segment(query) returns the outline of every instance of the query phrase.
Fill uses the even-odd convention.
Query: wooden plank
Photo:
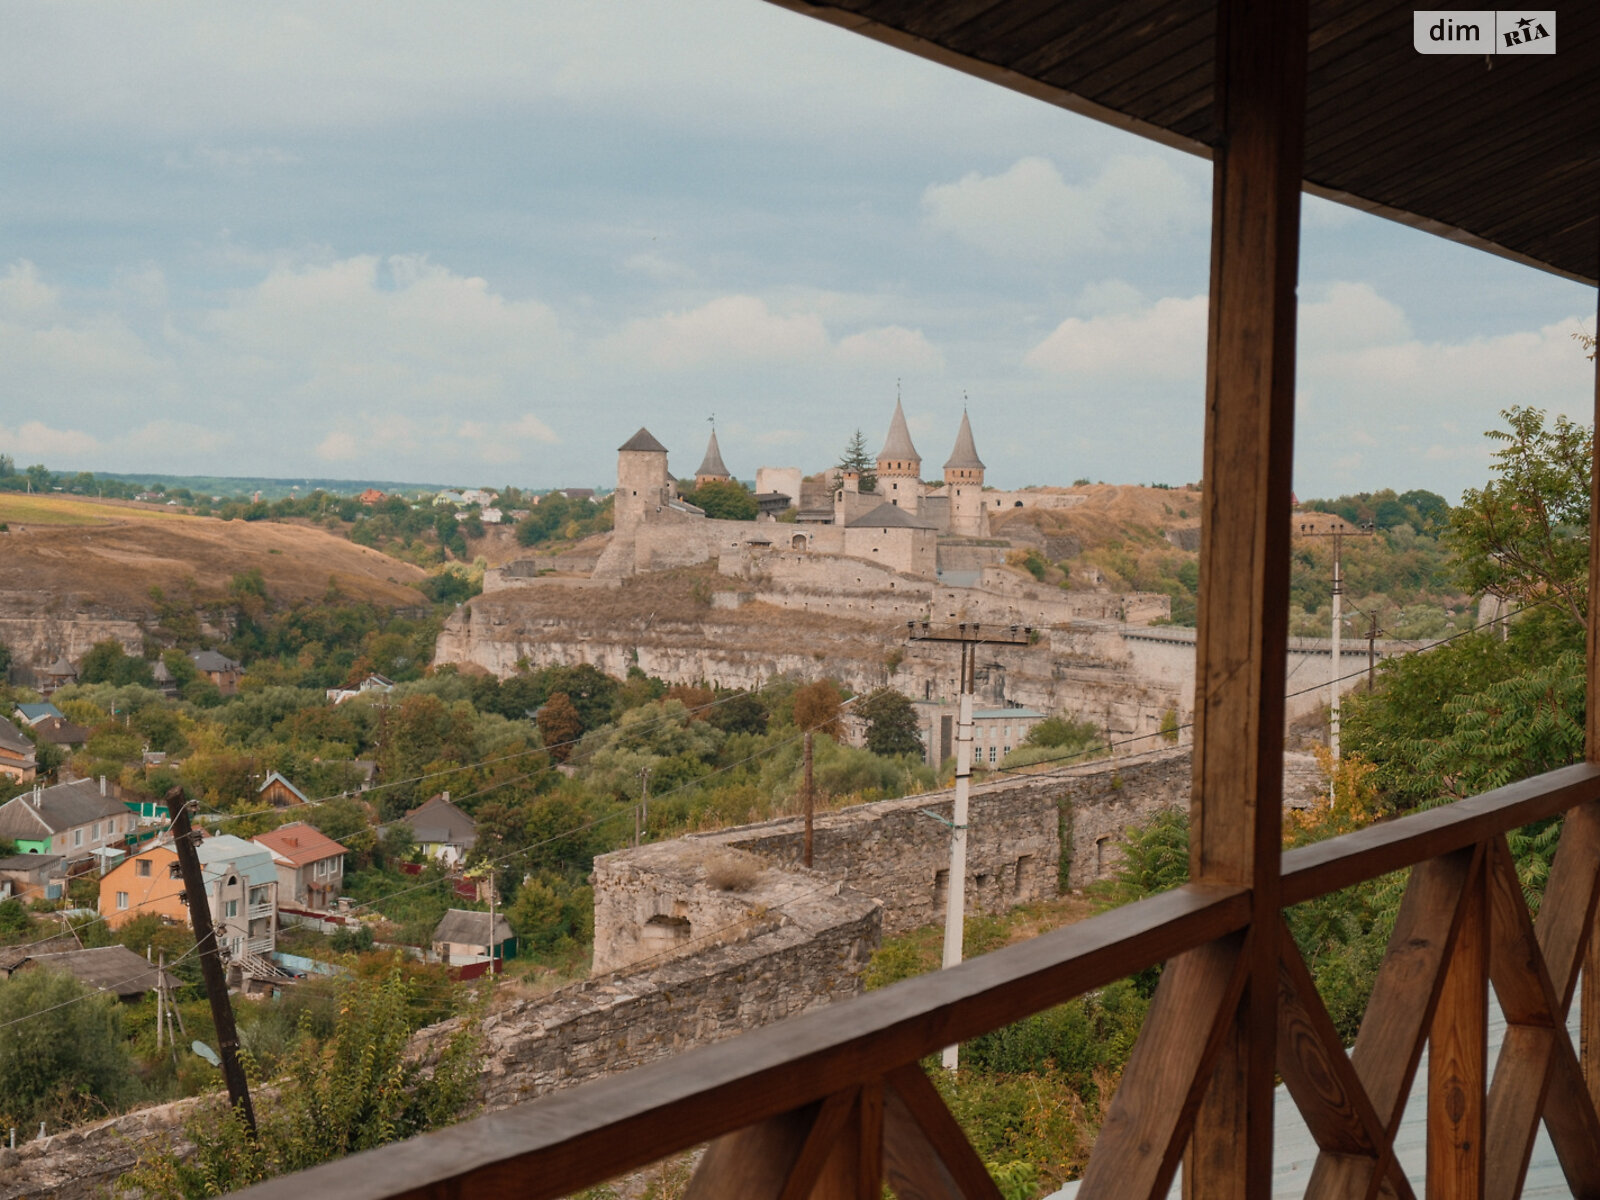
[[[1283,856],[1282,895],[1284,905],[1291,905],[1471,846],[1534,821],[1559,814],[1600,797],[1600,765],[1586,763],[1565,767],[1472,797],[1286,852]]]
[[[830,1096],[823,1102],[785,1179],[777,1200],[807,1200],[820,1177],[837,1137],[855,1110],[859,1089],[850,1089]],[[736,1133],[720,1139],[716,1146],[740,1135]],[[694,1200],[686,1195],[685,1200]]]
[[[856,1089],[847,1119],[841,1123],[826,1149],[820,1172],[813,1187],[801,1195],[814,1200],[881,1200],[883,1148],[883,1087],[880,1081],[871,1081]]]
[[[823,1104],[812,1104],[735,1131],[712,1142],[697,1165],[684,1194],[685,1200],[775,1200],[783,1194],[784,1186],[803,1150]],[[853,1091],[845,1093],[846,1106],[853,1100]]]
[[[1195,679],[1195,730],[1190,853],[1192,879],[1251,887],[1252,923],[1246,946],[1247,981],[1229,1053],[1219,1061],[1195,1115],[1184,1191],[1195,1200],[1225,1200],[1268,1194],[1271,1179],[1278,992],[1282,761],[1288,608],[1298,266],[1308,30],[1307,0],[1219,0],[1216,6],[1213,201],[1199,597]]]
[[[352,1200],[456,1196],[465,1190],[507,1187],[526,1200],[561,1197],[597,1181],[596,1162],[615,1175],[806,1104],[1076,996],[1242,928],[1249,914],[1244,890],[1193,884],[1109,912],[970,961],[617,1076],[562,1091],[415,1139],[263,1184],[239,1195],[302,1200],[309,1190]],[[539,1155],[538,1175],[530,1177],[526,1159]]]
[[[1001,1200],[1000,1192],[968,1138],[919,1064],[910,1064],[886,1075],[885,1120],[885,1168],[888,1181],[900,1200]]]
[[[1484,872],[1481,859],[1464,888],[1459,925],[1444,977],[1429,1036],[1426,1194],[1430,1200],[1481,1200],[1484,1193],[1484,1145],[1486,1122],[1488,966],[1486,902]]]
[[[1515,1196],[1520,1190],[1537,1124],[1542,1114],[1574,1196],[1600,1196],[1600,1121],[1586,1091],[1566,1027],[1565,1015],[1520,891],[1511,854],[1503,838],[1492,843],[1486,862],[1489,873],[1489,973],[1508,1022],[1507,1038],[1497,1062],[1488,1108],[1490,1160],[1504,1158],[1505,1170],[1491,1169],[1486,1195],[1494,1198]]]
[[[1390,1135],[1374,1109],[1318,993],[1297,947],[1285,932],[1281,937],[1282,957],[1278,1054],[1280,1074],[1320,1149],[1319,1159],[1330,1159],[1325,1175],[1337,1169],[1351,1184],[1341,1185],[1347,1193],[1357,1190],[1364,1196],[1374,1175],[1387,1179],[1390,1191],[1402,1200],[1414,1200],[1413,1188],[1394,1160]],[[1325,1178],[1318,1186],[1328,1189],[1332,1181]]]
[[[1534,931],[1550,977],[1560,1015],[1564,1021],[1576,989],[1587,941],[1595,920],[1597,895],[1600,890],[1600,802],[1591,802],[1571,810],[1565,818],[1557,850],[1546,885]]]
[[[1585,951],[1580,1016],[1579,1054],[1591,1102],[1600,1109],[1600,938],[1594,937],[1592,916],[1590,937]],[[1600,765],[1600,605],[1592,600],[1600,594],[1600,552],[1589,555],[1588,594],[1591,599],[1587,610],[1588,628],[1586,646],[1586,760]],[[1600,438],[1592,441],[1589,546],[1600,546]],[[1600,429],[1600,348],[1596,349],[1594,372],[1594,389],[1591,429]],[[1597,293],[1596,332],[1600,334],[1600,293]]]
[[[1124,1200],[1166,1196],[1186,1138],[1224,1041],[1234,1025],[1248,968],[1241,937],[1235,936],[1187,953],[1166,966],[1136,1043],[1104,1121],[1078,1193],[1081,1200],[1112,1196]]]
[[[1419,864],[1412,872],[1351,1055],[1352,1063],[1382,1123],[1392,1134],[1398,1125],[1443,979],[1442,968],[1457,932],[1463,889],[1479,856],[1477,850],[1465,850]]]

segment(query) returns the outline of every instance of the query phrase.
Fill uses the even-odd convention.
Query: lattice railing
[[[254,1189],[256,1197],[559,1197],[710,1140],[687,1194],[697,1198],[879,1197],[884,1182],[903,1200],[997,1197],[995,1185],[918,1062],[951,1042],[971,1039],[1158,963],[1168,963],[1084,1177],[1081,1196],[1156,1197],[1169,1188],[1215,1065],[1231,1051],[1252,939],[1270,938],[1278,949],[1278,1069],[1320,1149],[1308,1196],[1415,1195],[1395,1161],[1393,1140],[1425,1044],[1430,1043],[1428,1195],[1516,1197],[1538,1123],[1544,1119],[1575,1195],[1600,1195],[1600,1123],[1565,1026],[1594,921],[1600,866],[1600,767],[1582,765],[1294,851],[1282,856],[1282,901],[1290,906],[1399,869],[1413,868],[1355,1047],[1346,1053],[1283,919],[1251,929],[1245,890],[1192,884],[977,959],[726,1042]],[[1565,812],[1569,814],[1536,921],[1525,906],[1504,836],[1512,829]],[[1483,1059],[1488,985],[1493,984],[1509,1028],[1493,1073]]]

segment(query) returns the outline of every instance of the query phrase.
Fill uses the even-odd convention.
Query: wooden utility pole
[[[804,819],[803,864],[808,868],[813,866],[814,803],[813,780],[813,731],[807,730],[804,739],[804,773],[803,777]]]
[[[232,1107],[242,1115],[250,1138],[256,1137],[256,1125],[246,1077],[238,1056],[239,1042],[215,929],[188,809],[189,803],[181,788],[174,787],[165,798],[172,815],[175,848],[182,874],[191,923],[195,934],[203,978],[218,1038],[218,1052]]]
[[[1375,641],[1379,633],[1377,615],[1375,611],[1369,614],[1369,628],[1367,633],[1368,647],[1368,686],[1367,690],[1370,694],[1375,688]]]

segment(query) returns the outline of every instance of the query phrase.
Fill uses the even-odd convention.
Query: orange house
[[[154,913],[174,922],[187,925],[189,920],[187,907],[179,898],[184,888],[177,856],[170,843],[155,843],[136,855],[126,859],[100,879],[99,911],[109,927],[115,929],[144,914]]]

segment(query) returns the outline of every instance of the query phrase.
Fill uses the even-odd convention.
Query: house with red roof
[[[304,822],[294,822],[257,836],[253,841],[271,854],[278,880],[279,904],[325,911],[341,891],[344,870],[343,861],[347,848]]]

